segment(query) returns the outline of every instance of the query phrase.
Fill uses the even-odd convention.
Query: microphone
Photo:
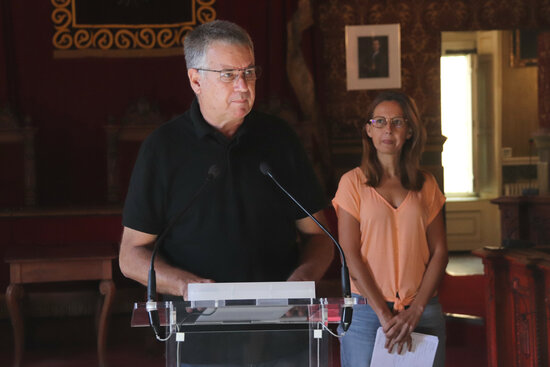
[[[215,180],[220,174],[220,168],[215,164],[209,167],[206,179],[192,197],[184,208],[175,216],[171,220],[156,240],[152,251],[151,258],[150,267],[148,275],[146,309],[149,315],[149,322],[155,333],[156,337],[160,340],[159,334],[160,324],[157,308],[156,300],[157,296],[156,289],[156,274],[154,268],[154,262],[156,255],[166,236],[172,228],[187,211],[192,205],[208,184]]]
[[[269,165],[265,162],[261,162],[259,167],[262,174],[266,175],[307,215],[326,233],[336,246],[340,254],[342,266],[341,275],[341,279],[342,291],[345,303],[342,310],[341,319],[340,323],[344,331],[347,331],[351,325],[353,309],[348,301],[351,297],[351,290],[349,277],[349,273],[344,253],[342,247],[329,231],[310,213],[279,183],[272,173]]]

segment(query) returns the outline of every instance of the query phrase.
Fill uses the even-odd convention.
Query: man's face
[[[223,82],[220,78],[220,73],[205,71],[200,72],[195,69],[189,69],[188,74],[192,88],[197,96],[202,114],[206,121],[216,127],[240,125],[247,114],[251,111],[255,98],[255,80],[247,81],[242,73],[233,82]],[[251,50],[246,46],[229,44],[221,42],[215,42],[207,49],[205,65],[201,65],[202,68],[214,70],[242,69],[254,65],[254,56]]]

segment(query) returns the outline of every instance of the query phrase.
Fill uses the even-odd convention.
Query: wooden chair
[[[157,107],[142,98],[128,108],[126,113],[121,120],[120,124],[115,123],[114,119],[110,117],[108,125],[105,127],[107,138],[107,200],[111,203],[118,203],[121,199],[120,165],[119,146],[121,142],[141,142],[157,127],[164,121]]]
[[[112,262],[117,258],[118,253],[115,245],[105,244],[92,244],[85,246],[64,246],[60,245],[40,246],[24,246],[10,247],[6,254],[5,261],[10,265],[10,283],[6,291],[6,300],[13,328],[14,340],[14,358],[13,367],[20,367],[22,363],[24,347],[24,323],[20,302],[23,298],[25,285],[52,282],[58,284],[59,289],[63,289],[63,282],[94,280],[99,281],[99,291],[104,297],[96,317],[98,362],[100,367],[107,367],[106,352],[106,343],[108,323],[108,318],[115,294],[115,285],[112,279]]]
[[[36,132],[36,128],[32,128],[30,118],[26,117],[22,125],[11,109],[7,108],[0,108],[0,144],[4,144],[19,143],[23,144],[24,158],[24,204],[27,206],[32,206],[36,204],[36,177],[35,146],[34,141]]]

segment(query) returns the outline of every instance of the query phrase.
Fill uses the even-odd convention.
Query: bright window
[[[472,195],[474,191],[473,153],[472,132],[472,92],[471,59],[469,55],[460,55],[456,56],[441,56],[441,100],[442,122],[442,133],[447,139],[444,145],[442,155],[442,164],[444,168],[444,189],[446,194],[461,196],[462,195]]]

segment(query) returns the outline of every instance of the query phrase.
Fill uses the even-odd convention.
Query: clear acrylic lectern
[[[317,298],[313,299],[280,299],[156,302],[156,307],[147,306],[147,302],[135,303],[131,323],[133,327],[149,327],[149,311],[155,308],[158,315],[163,334],[159,337],[166,341],[166,367],[190,366],[204,364],[221,364],[229,366],[263,366],[278,361],[284,361],[290,366],[330,366],[335,357],[337,343],[331,343],[336,334],[336,328],[339,323],[342,308],[365,303],[365,299],[349,298]]]

